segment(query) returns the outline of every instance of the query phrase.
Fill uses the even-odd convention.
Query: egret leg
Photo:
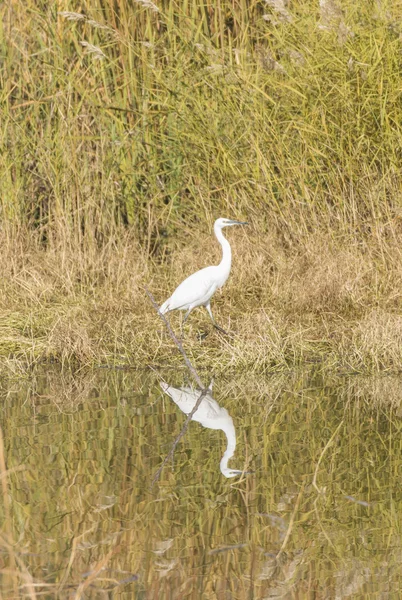
[[[191,311],[191,309],[188,309],[186,313],[182,324],[183,327],[187,319],[188,318]]]
[[[213,323],[214,327],[223,333],[227,335],[229,335],[228,332],[227,332],[217,324],[212,314],[210,303],[209,303],[205,305],[205,306],[211,319]]]
[[[184,317],[181,327],[181,336],[183,339],[184,335],[184,330],[183,332],[184,325],[191,311],[191,309],[188,309]]]

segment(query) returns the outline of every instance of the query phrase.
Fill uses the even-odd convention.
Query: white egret
[[[231,248],[229,243],[222,233],[222,228],[234,225],[244,225],[248,223],[222,218],[218,218],[214,224],[214,232],[216,237],[222,248],[222,258],[219,265],[206,267],[187,277],[176,289],[170,297],[164,302],[160,308],[160,313],[165,314],[170,311],[178,309],[187,311],[184,318],[183,326],[191,311],[198,306],[205,306],[213,323],[216,328],[224,333],[227,333],[215,322],[210,305],[210,301],[215,291],[223,286],[229,276],[231,268]]]
[[[209,392],[202,400],[192,419],[198,422],[205,427],[210,429],[223,430],[227,439],[227,447],[220,462],[220,469],[222,474],[228,478],[243,474],[243,470],[236,470],[228,468],[228,461],[233,456],[236,446],[236,436],[233,421],[226,409],[222,407],[213,399]],[[163,391],[168,394],[184,414],[188,415],[194,407],[200,395],[200,391],[185,387],[181,388],[173,388],[163,381],[159,383]]]

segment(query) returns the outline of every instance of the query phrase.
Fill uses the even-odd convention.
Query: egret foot
[[[230,335],[229,333],[217,324],[214,322],[213,324],[216,329],[222,333],[226,335]]]
[[[199,333],[198,332],[197,337],[199,341],[203,341],[209,334],[209,332],[207,331],[203,332]]]

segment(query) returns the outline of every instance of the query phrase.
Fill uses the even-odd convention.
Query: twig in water
[[[196,403],[192,410],[189,414],[179,434],[173,443],[171,448],[164,460],[162,464],[158,469],[153,478],[151,484],[151,488],[159,478],[165,464],[170,460],[179,441],[185,434],[193,416],[199,407],[204,397],[210,392],[210,388],[206,388],[203,383],[196,370],[191,363],[187,356],[182,344],[173,331],[169,322],[164,315],[159,312],[159,307],[154,298],[146,287],[145,291],[158,314],[166,326],[170,336],[183,357],[186,365],[197,384],[202,389]]]
[[[194,407],[187,417],[187,418],[180,432],[174,441],[170,450],[161,465],[156,472],[153,478],[151,484],[151,488],[159,478],[162,471],[164,467],[173,455],[175,450],[178,443],[185,434],[192,418],[194,414],[197,410],[202,400],[210,390],[206,389],[203,389],[200,394]]]
[[[322,451],[317,463],[316,466],[313,478],[312,484],[313,486],[319,494],[323,494],[323,490],[318,487],[317,484],[317,478],[320,464],[326,452],[331,445],[339,430],[343,424],[343,418],[330,438]]]
[[[305,485],[305,481],[303,481],[301,488],[297,497],[294,509],[292,513],[287,531],[281,547],[279,551],[276,556],[277,561],[283,553],[289,539],[291,533],[298,509]]]
[[[173,331],[169,322],[165,316],[159,311],[159,307],[154,298],[147,288],[145,288],[145,291],[158,314],[166,326],[170,336],[177,347],[181,353],[188,368],[194,379],[200,388],[204,391],[204,386],[197,372],[193,366],[188,358],[181,342],[177,337]]]

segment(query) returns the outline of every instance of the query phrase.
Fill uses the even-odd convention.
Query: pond
[[[190,383],[185,371],[133,371],[100,369],[78,375],[52,369],[23,380],[1,382],[2,408],[0,450],[1,491],[0,588],[2,598],[252,599],[307,598],[401,598],[402,585],[402,491],[401,417],[402,379],[395,377],[374,378],[335,376],[326,378],[312,372],[255,377],[219,375],[213,385],[214,409],[226,425],[217,430],[193,421],[154,485],[152,480],[184,423],[185,415],[162,387],[176,390],[176,402],[181,389]],[[229,442],[226,468],[241,471],[228,478],[222,470],[222,460]],[[208,374],[201,376],[209,384]]]

